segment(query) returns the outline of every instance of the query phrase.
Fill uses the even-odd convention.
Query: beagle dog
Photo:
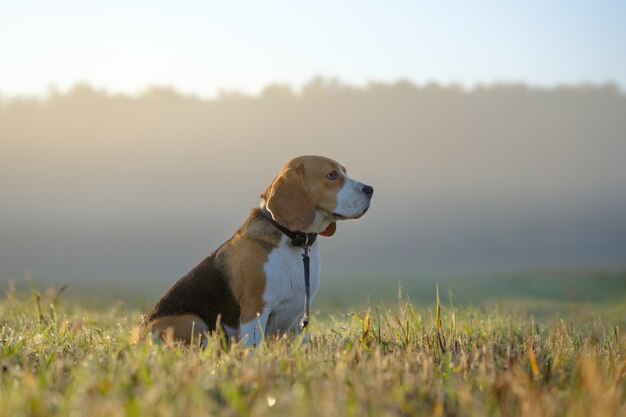
[[[336,230],[336,220],[358,219],[369,209],[374,188],[349,177],[344,166],[329,158],[318,156],[300,156],[288,162],[261,195],[260,207],[253,209],[245,222],[233,236],[171,287],[143,320],[145,329],[154,337],[169,338],[185,343],[207,343],[204,334],[221,327],[229,339],[233,337],[249,345],[256,345],[266,336],[300,332],[303,305],[308,306],[308,288],[303,275],[308,275],[312,295],[316,293],[320,280],[320,259],[317,235],[332,236]],[[310,260],[303,269],[303,249]]]

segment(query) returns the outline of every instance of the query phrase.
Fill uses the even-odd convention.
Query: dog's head
[[[349,177],[344,166],[329,158],[318,156],[302,156],[293,159],[286,164],[261,196],[263,204],[278,223],[293,231],[300,231],[308,233],[319,233],[325,236],[332,236],[335,232],[337,220],[352,219],[358,219],[368,210],[373,193],[373,188]]]

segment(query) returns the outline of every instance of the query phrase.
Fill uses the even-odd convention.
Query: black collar
[[[316,240],[317,236],[317,233],[306,233],[299,231],[293,231],[283,226],[275,220],[273,218],[270,212],[264,207],[259,210],[265,219],[266,219],[276,227],[280,231],[284,234],[291,239],[292,246],[305,247],[311,247]]]

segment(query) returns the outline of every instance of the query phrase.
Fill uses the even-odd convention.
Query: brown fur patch
[[[219,249],[217,257],[224,265],[230,280],[231,292],[240,305],[240,323],[248,322],[261,313],[264,307],[263,294],[265,290],[266,280],[264,267],[268,260],[270,252],[279,245],[281,234],[268,222],[252,216],[229,241]]]
[[[291,230],[301,230],[305,229],[311,225],[315,218],[315,204],[306,190],[304,184],[303,167],[300,165],[284,167],[261,197],[265,200],[267,208],[272,214],[275,220],[285,227]]]
[[[337,204],[337,196],[345,181],[345,167],[333,160],[328,158],[317,156],[305,156],[294,159],[295,161],[303,166],[305,189],[315,203],[316,208],[327,212],[332,215],[336,208]],[[325,176],[334,170],[337,174],[337,179],[331,180]]]
[[[204,333],[209,332],[209,327],[201,318],[194,314],[181,314],[183,315],[159,317],[147,324],[146,329],[155,336],[160,337],[167,341],[180,341],[186,344],[199,343],[205,338]]]

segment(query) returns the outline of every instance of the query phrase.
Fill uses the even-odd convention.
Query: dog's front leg
[[[262,312],[257,314],[257,317],[246,322],[240,323],[239,334],[239,340],[244,342],[246,345],[256,347],[261,343],[265,335],[265,330],[270,312],[268,308],[264,308]]]

